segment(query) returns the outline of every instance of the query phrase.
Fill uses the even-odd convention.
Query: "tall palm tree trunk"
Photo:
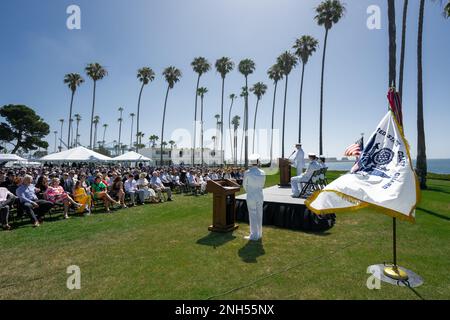
[[[103,149],[105,147],[105,143],[106,129],[108,128],[105,127],[104,129],[102,143]]]
[[[399,80],[399,93],[401,100],[402,101],[403,101],[402,96],[403,98],[403,80],[404,70],[405,56],[406,34],[406,24],[407,20],[408,4],[408,0],[404,0],[403,14],[402,27],[402,31],[401,50],[400,59]]]
[[[418,76],[418,97],[417,120],[417,127],[418,133],[417,144],[417,158],[416,169],[418,176],[421,189],[426,189],[427,187],[426,181],[427,171],[426,142],[425,144],[424,116],[423,109],[423,81],[422,58],[423,36],[424,11],[425,9],[425,0],[420,0],[419,22],[418,27],[417,58]]]
[[[195,94],[195,102],[194,121],[194,137],[193,141],[192,158],[192,164],[194,167],[195,163],[195,157],[196,139],[197,120],[197,112],[198,96],[198,92],[200,77],[201,77],[199,74],[197,81],[196,89]]]
[[[245,80],[246,93],[245,100],[245,106],[244,113],[245,111],[244,118],[244,126],[245,146],[245,150],[244,155],[245,159],[244,164],[245,168],[248,168],[248,116],[249,112],[248,111],[248,80],[246,75]]]
[[[130,144],[130,149],[133,149],[133,133],[134,121],[134,117],[132,117],[131,129]]]
[[[324,81],[324,71],[325,67],[326,49],[327,44],[328,32],[329,30],[326,28],[324,43],[323,55],[322,60],[321,82],[320,106],[319,135],[319,153],[323,155],[323,101]]]
[[[119,150],[120,155],[122,150],[121,145],[121,137],[122,125],[122,121],[120,121],[119,124],[119,138],[118,140]]]
[[[221,104],[221,115],[220,134],[220,148],[221,160],[221,164],[224,164],[224,155],[223,136],[223,132],[224,120],[223,116],[224,102],[224,89],[225,79],[223,76],[222,81],[222,85]]]
[[[161,135],[160,160],[161,164],[159,165],[163,165],[163,151],[164,133],[165,119],[166,113],[166,109],[168,97],[170,86],[168,85],[167,91],[166,93],[164,106],[162,124]]]
[[[69,149],[71,144],[70,141],[71,135],[72,123],[71,118],[72,120],[72,111],[74,96],[75,92],[76,91],[72,90],[71,100],[70,107],[69,116],[68,123],[69,121],[68,136],[67,140],[68,142],[68,147]]]
[[[137,118],[137,123],[136,128],[137,126],[136,136],[138,140],[139,127],[140,119],[140,108],[141,98],[143,90],[145,84],[143,83],[140,90],[138,101]],[[137,152],[139,152],[138,144],[137,142],[136,151]],[[120,133],[119,135],[119,149],[120,147]]]
[[[60,138],[59,152],[60,151],[62,150],[62,143],[63,139],[62,141],[63,135],[62,136],[63,128],[63,122],[61,122]]]
[[[274,87],[273,105],[272,112],[271,132],[271,136],[270,153],[270,165],[272,164],[273,158],[273,140],[274,122],[275,109],[276,101],[276,96],[278,81],[276,81]]]
[[[96,88],[96,81],[94,81],[93,96],[92,110],[91,115],[90,133],[90,149],[94,148],[93,147],[92,141],[93,135],[92,137],[93,131],[93,127],[94,123],[93,122],[94,118],[95,106]]]
[[[237,133],[237,129],[234,129],[234,142],[233,146],[234,150],[233,160],[235,167],[237,164],[237,142],[238,138]]]
[[[256,123],[258,107],[259,103],[259,99],[257,99],[256,107],[255,110],[254,119],[253,134],[252,149],[252,153],[256,152],[255,151],[255,144],[256,128]]]
[[[232,99],[232,100],[229,111],[229,118],[228,125],[229,129],[230,137],[231,150],[232,160],[234,160],[234,154],[233,156],[234,148],[234,143],[232,135],[233,134],[231,128],[231,120],[232,122],[231,115],[232,109],[234,101],[234,99]]]
[[[97,124],[95,124],[94,127],[94,142],[93,146],[95,150],[95,148],[97,143]]]
[[[388,0],[388,13],[389,35],[389,86],[396,86],[396,40],[395,5],[395,0]]]
[[[284,100],[283,114],[282,133],[282,158],[286,157],[285,156],[285,145],[284,147],[285,141],[285,119],[286,111],[287,97],[288,79],[288,75],[286,75],[285,89]]]
[[[77,121],[76,134],[75,147],[78,147],[79,142],[78,138],[79,140],[79,121]]]
[[[204,131],[203,122],[203,102],[204,100],[202,95],[201,98],[201,116],[200,114],[201,120],[200,126],[201,142],[201,165],[205,164],[204,163],[204,154],[203,156],[204,148],[204,136],[203,129]]]
[[[298,142],[301,143],[301,138],[302,120],[302,95],[303,91],[304,75],[305,65],[303,62],[302,67],[301,81],[300,88],[299,107],[299,127]]]

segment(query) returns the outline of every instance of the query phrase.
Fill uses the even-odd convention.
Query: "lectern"
[[[240,191],[240,185],[233,181],[228,179],[221,180],[209,180],[207,183],[207,191],[213,194],[213,224],[208,229],[209,231],[218,232],[229,232],[238,228],[238,226],[235,222],[236,218],[235,205],[235,193]]]
[[[281,158],[279,158],[280,181],[280,182],[279,186],[284,187],[288,187],[290,186],[291,174],[291,165],[289,159]]]

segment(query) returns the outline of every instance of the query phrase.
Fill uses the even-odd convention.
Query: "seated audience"
[[[34,186],[31,184],[32,178],[30,175],[25,175],[23,179],[22,183],[17,189],[16,194],[19,199],[21,208],[23,209],[25,213],[29,214],[33,221],[35,227],[39,227],[43,220],[46,213],[51,210],[54,204],[49,201],[38,199],[35,193]]]
[[[9,214],[11,206],[13,205],[16,199],[16,196],[10,192],[7,188],[3,187],[0,187],[0,221],[3,230],[11,230],[11,226],[9,224]]]
[[[64,206],[64,218],[67,219],[69,218],[69,208],[70,204],[74,205],[78,209],[82,204],[75,202],[63,188],[60,184],[60,180],[57,178],[53,178],[45,193],[44,194],[44,198],[48,201],[52,202],[54,204],[60,204]]]
[[[114,204],[119,205],[121,204],[117,201],[111,198],[111,197],[108,193],[106,184],[102,181],[103,177],[100,173],[95,179],[93,184],[91,186],[92,191],[94,200],[98,199],[103,201],[105,206],[106,212],[109,213],[110,211],[110,204]]]

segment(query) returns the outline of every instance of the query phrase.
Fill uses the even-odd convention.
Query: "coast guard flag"
[[[340,177],[321,190],[313,194],[305,203],[310,210],[317,214],[335,213],[369,207],[379,209],[384,213],[403,220],[415,222],[415,208],[418,201],[419,193],[417,181],[412,165],[407,142],[393,112],[390,110],[381,121],[365,146],[357,163],[356,170]]]

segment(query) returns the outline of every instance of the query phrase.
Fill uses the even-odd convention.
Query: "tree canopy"
[[[11,153],[15,154],[19,149],[24,152],[28,152],[31,150],[36,150],[40,147],[45,149],[48,148],[48,143],[42,139],[50,133],[49,125],[40,117],[36,114],[34,110],[24,105],[6,105],[0,108],[0,116],[5,119],[0,124],[0,140],[10,144],[13,146]]]

